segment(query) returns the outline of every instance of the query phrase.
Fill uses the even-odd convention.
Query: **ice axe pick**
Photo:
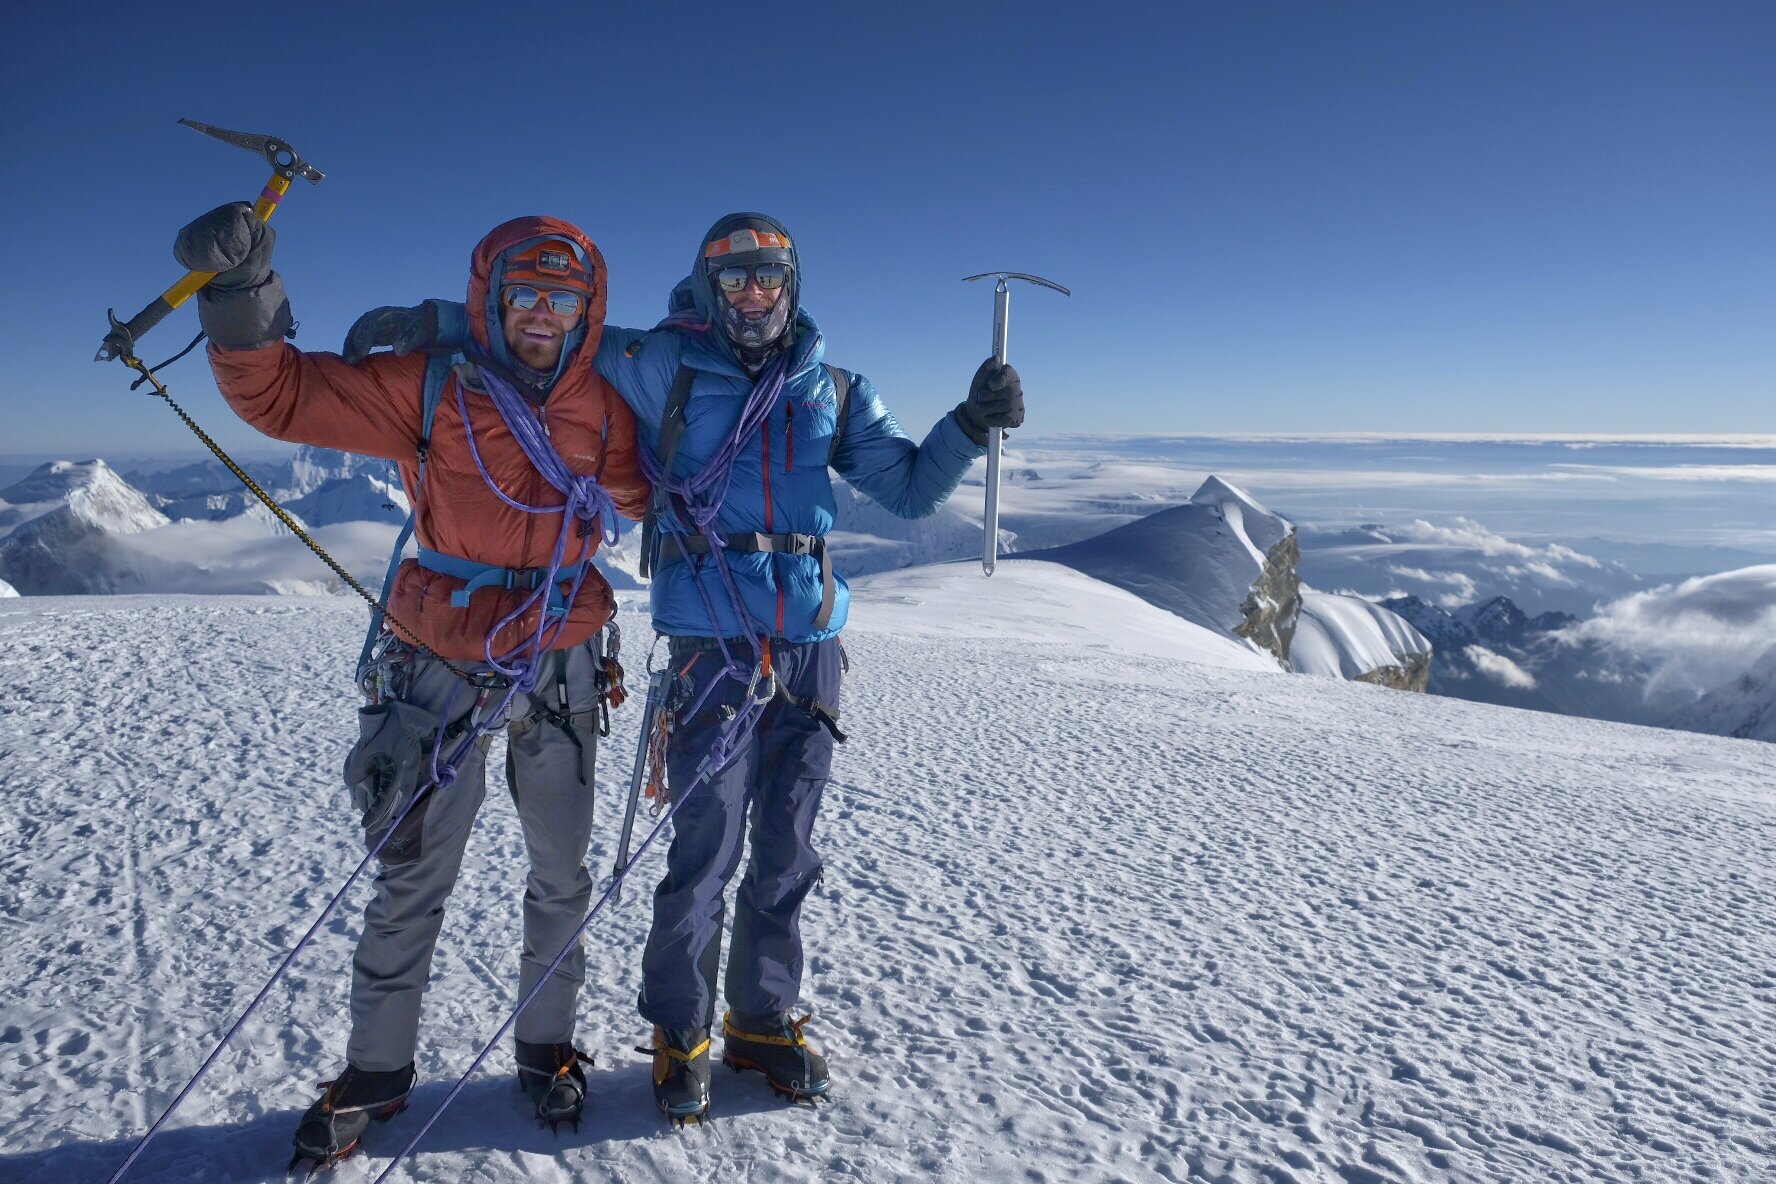
[[[1003,428],[989,428],[985,501],[984,528],[983,575],[991,577],[996,567],[999,507],[1000,468]],[[966,277],[964,283],[991,278],[996,280],[993,352],[996,362],[1003,366],[1007,360],[1010,280],[1021,280],[1057,291],[1066,296],[1072,295],[1069,289],[1046,279],[1026,273],[1008,272],[990,272]]]
[[[276,137],[231,131],[182,118],[179,123],[202,133],[262,156],[272,169],[272,174],[253,208],[254,215],[263,221],[269,220],[296,177],[300,176],[313,183],[319,183],[325,175],[310,165],[286,142]],[[111,328],[96,355],[98,361],[133,358],[135,342],[213,279],[217,273],[192,271],[158,297],[127,323],[118,322],[113,309],[107,309]]]

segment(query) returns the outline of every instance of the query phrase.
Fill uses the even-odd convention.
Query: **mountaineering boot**
[[[554,1131],[558,1123],[569,1122],[577,1132],[583,1110],[586,1091],[586,1076],[582,1064],[592,1064],[592,1058],[569,1043],[534,1043],[517,1039],[516,1050],[519,1083],[536,1107],[537,1116]]]
[[[806,1100],[811,1102],[827,1094],[831,1084],[824,1058],[807,1043],[802,1031],[811,1015],[793,1021],[787,1012],[757,1017],[737,1017],[730,1011],[723,1018],[724,1048],[722,1062],[735,1071],[756,1070],[762,1073],[773,1090],[792,1101]]]
[[[656,1103],[676,1126],[705,1120],[709,1108],[710,1069],[709,1062],[710,1033],[708,1028],[685,1029],[668,1029],[655,1026],[652,1047],[638,1050],[653,1053],[653,1086]]]
[[[386,1121],[403,1110],[417,1075],[412,1062],[395,1071],[365,1071],[350,1065],[334,1080],[320,1083],[324,1094],[305,1112],[293,1140],[295,1151],[290,1166],[309,1161],[310,1173],[331,1166],[351,1153],[371,1120]]]

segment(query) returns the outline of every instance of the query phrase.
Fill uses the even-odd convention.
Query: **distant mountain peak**
[[[34,519],[63,510],[85,524],[110,534],[132,534],[167,524],[169,520],[152,505],[144,494],[132,487],[102,460],[46,462],[15,484],[0,491],[0,500],[13,506],[32,507],[23,517]]]

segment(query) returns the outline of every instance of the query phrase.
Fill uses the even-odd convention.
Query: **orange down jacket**
[[[486,564],[514,568],[547,567],[563,524],[559,514],[531,514],[509,507],[489,488],[476,465],[457,400],[459,380],[452,374],[436,411],[423,488],[419,488],[417,458],[427,357],[376,354],[354,367],[332,353],[306,353],[281,342],[258,350],[208,349],[212,369],[224,398],[247,423],[273,438],[395,460],[415,515],[415,534],[424,547]],[[591,364],[602,334],[607,292],[605,263],[595,244],[573,225],[553,218],[528,217],[498,226],[473,249],[467,302],[474,345],[489,350],[488,300],[506,252],[543,235],[578,242],[592,264],[594,289],[586,314],[585,333],[542,406],[535,409],[567,466],[580,475],[596,475],[624,516],[641,519],[652,492],[639,467],[634,415]],[[494,588],[477,589],[465,610],[452,607],[450,597],[465,581],[421,568],[410,558],[401,564],[388,600],[389,612],[436,654],[456,660],[482,660],[489,630],[531,594]],[[531,465],[488,396],[471,388],[461,391],[482,463],[508,497],[531,506],[559,505],[562,498]],[[585,641],[602,628],[616,608],[609,584],[595,569],[589,573],[552,648],[563,649]],[[493,638],[492,654],[503,655],[535,630],[539,605]],[[599,540],[596,532],[583,539],[573,535],[564,564],[590,557]]]

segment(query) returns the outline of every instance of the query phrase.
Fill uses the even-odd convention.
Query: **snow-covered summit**
[[[167,524],[168,519],[150,504],[145,496],[122,479],[101,459],[82,461],[54,461],[43,464],[16,483],[0,491],[0,537],[16,532],[24,523],[65,508],[80,522],[109,534],[131,534]]]
[[[643,852],[630,890],[592,922],[575,1042],[597,1056],[585,1129],[551,1134],[512,1088],[510,1040],[502,1042],[397,1178],[508,1183],[599,1179],[817,1182],[1071,1180],[1485,1184],[1770,1180],[1769,1039],[1776,1026],[1769,951],[1776,748],[1284,676],[1141,646],[1168,616],[1064,568],[1006,563],[990,581],[966,563],[862,580],[846,642],[845,730],[819,827],[825,878],[801,916],[810,954],[802,998],[838,1085],[819,1113],[784,1107],[755,1075],[718,1074],[712,1127],[683,1138],[662,1129],[635,1009],[650,890],[663,869],[662,842]],[[130,598],[0,604],[9,808],[0,816],[3,1052],[17,1068],[0,1119],[0,1180],[29,1184],[107,1179],[363,853],[337,774],[351,738],[362,608],[345,600]],[[297,1118],[344,1056],[352,935],[371,886],[360,884],[129,1175],[130,1184],[237,1184],[281,1178]],[[411,1111],[373,1129],[339,1179],[365,1182],[389,1165],[517,1000],[525,845],[497,749],[427,995]],[[634,697],[614,718],[590,787],[614,801],[626,785],[641,705]],[[1267,665],[1229,640],[1170,617],[1166,639]],[[600,807],[589,866],[611,866],[621,811]],[[646,618],[628,609],[625,638],[646,638]],[[152,723],[105,732],[95,719]]]
[[[1295,530],[1293,525],[1258,502],[1252,495],[1217,476],[1209,476],[1191,497],[1192,505],[1220,507],[1224,518],[1239,535],[1251,542],[1260,557],[1270,552]]]
[[[1300,602],[1294,527],[1234,485],[1210,476],[1187,504],[1168,508],[1081,542],[1011,557],[1040,559],[1063,564],[1123,589],[1201,626],[1247,642],[1286,662]]]
[[[16,597],[20,595],[16,589],[10,584],[3,580],[0,580],[0,599]]]

